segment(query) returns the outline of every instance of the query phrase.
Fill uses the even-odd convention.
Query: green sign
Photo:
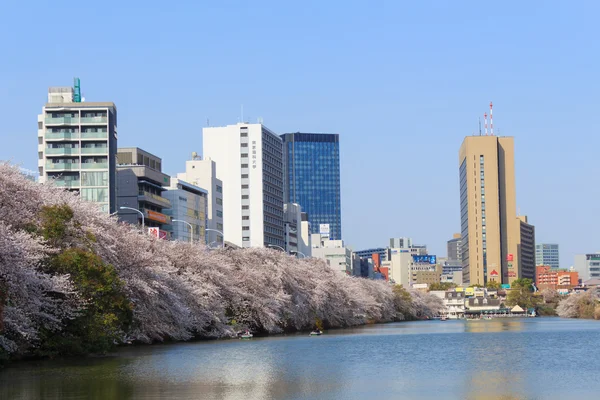
[[[80,83],[80,79],[78,78],[74,78],[74,102],[78,103],[81,102],[81,96]]]

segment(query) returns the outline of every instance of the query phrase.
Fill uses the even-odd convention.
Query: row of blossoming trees
[[[41,356],[103,352],[120,343],[231,337],[240,329],[247,328],[263,334],[309,329],[317,325],[333,328],[433,316],[444,306],[436,297],[416,292],[409,292],[382,282],[350,277],[330,269],[323,261],[315,259],[298,259],[268,249],[210,250],[200,245],[160,240],[139,233],[136,227],[118,223],[114,217],[97,212],[94,205],[82,201],[75,195],[50,185],[37,184],[23,177],[16,167],[0,163],[0,358],[28,355]]]

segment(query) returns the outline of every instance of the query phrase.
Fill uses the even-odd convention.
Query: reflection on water
[[[332,332],[320,337],[309,337],[305,334],[243,341],[221,341],[125,348],[108,357],[18,363],[0,372],[0,399],[347,399],[387,399],[408,398],[437,399],[453,398],[468,399],[542,399],[564,398],[595,399],[600,388],[595,365],[589,361],[600,358],[600,323],[595,321],[530,318],[475,321],[433,321],[378,325]]]

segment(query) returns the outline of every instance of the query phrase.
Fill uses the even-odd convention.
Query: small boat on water
[[[312,331],[309,336],[318,336],[322,335],[322,331],[318,330],[314,331]]]
[[[444,315],[444,317],[443,315],[440,319],[441,321],[445,321],[448,320],[448,317]]]
[[[249,339],[253,338],[253,334],[251,333],[247,330],[239,336],[241,340],[242,339]]]

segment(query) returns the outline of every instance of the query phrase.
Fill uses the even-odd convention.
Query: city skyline
[[[189,148],[201,149],[201,128],[208,123],[221,126],[236,123],[243,103],[245,120],[255,121],[260,117],[277,134],[296,131],[341,132],[342,223],[345,241],[355,249],[385,246],[389,237],[407,235],[428,246],[434,254],[444,254],[446,239],[459,230],[455,150],[465,135],[476,133],[488,101],[494,100],[497,133],[515,137],[517,207],[526,212],[536,227],[536,241],[561,245],[561,267],[572,266],[574,255],[595,252],[599,246],[588,214],[596,209],[593,200],[600,189],[584,184],[599,173],[593,149],[600,143],[598,136],[591,134],[585,117],[594,113],[598,81],[591,79],[596,55],[588,51],[597,32],[590,16],[597,14],[598,5],[589,3],[568,7],[541,8],[531,4],[520,5],[518,16],[510,4],[440,6],[432,10],[422,6],[381,5],[363,9],[353,6],[341,11],[325,5],[307,27],[346,34],[344,39],[319,43],[313,34],[284,32],[279,40],[262,28],[247,37],[239,36],[239,27],[225,33],[218,45],[196,41],[215,28],[214,20],[232,13],[231,9],[191,7],[176,25],[172,14],[163,15],[149,7],[140,21],[132,19],[134,6],[117,6],[123,12],[108,16],[95,16],[87,4],[80,5],[87,25],[110,23],[117,28],[94,46],[85,46],[86,38],[73,37],[73,44],[83,56],[69,63],[39,63],[69,54],[70,50],[55,43],[38,48],[44,21],[59,17],[66,10],[59,6],[41,6],[29,11],[24,4],[10,4],[6,10],[8,17],[0,33],[15,40],[3,44],[3,51],[13,61],[1,68],[0,89],[12,95],[0,98],[0,105],[12,113],[1,131],[7,145],[0,149],[0,159],[8,159],[29,169],[36,168],[35,153],[31,151],[36,134],[32,116],[38,113],[48,86],[70,84],[73,76],[82,77],[82,90],[88,101],[112,100],[119,108],[119,147],[139,146],[163,158],[166,173],[175,176],[189,156]],[[285,26],[296,18],[294,8],[280,8],[267,18],[264,7],[241,6],[232,17],[242,19],[241,12],[270,23],[272,28]],[[160,42],[131,33],[143,22],[163,21],[167,28]],[[378,197],[364,187],[369,182],[379,187],[401,175],[406,184],[380,191]],[[263,66],[265,55],[278,54],[283,39],[294,51]],[[369,53],[356,63],[339,63],[334,60],[357,50]],[[367,32],[354,32],[350,24],[366,17],[375,21]],[[27,34],[10,16],[30,12]],[[340,11],[345,18],[326,28],[320,26]],[[468,26],[482,14],[491,20],[482,27]],[[141,59],[158,59],[157,65],[140,69]],[[185,22],[198,15],[206,15],[203,26]],[[193,42],[201,59],[182,50]],[[438,196],[424,195],[434,190],[448,194],[442,203]],[[486,48],[494,48],[489,57],[473,57]],[[563,141],[564,134],[579,134],[579,140]],[[246,68],[228,67],[242,57]],[[559,33],[552,28],[559,17],[564,28]],[[187,82],[185,92],[173,81],[181,78]],[[187,115],[194,115],[197,127],[189,127]],[[201,61],[207,53],[211,56],[211,66]],[[402,52],[385,51],[395,43]],[[21,51],[29,46],[38,50],[29,54]],[[89,61],[101,50],[106,56]],[[434,160],[425,166],[424,153]],[[170,118],[149,118],[162,113]],[[297,66],[289,61],[304,58]],[[131,46],[133,38],[140,46]]]

